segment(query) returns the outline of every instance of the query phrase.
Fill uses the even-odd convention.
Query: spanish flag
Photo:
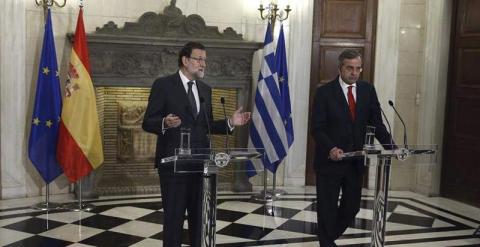
[[[75,182],[88,174],[93,170],[99,167],[103,162],[104,158],[96,105],[96,100],[95,93],[91,77],[91,72],[86,38],[83,20],[83,9],[80,7],[70,61],[68,77],[65,89],[65,93],[59,129],[59,133],[57,149],[57,158],[70,182]]]

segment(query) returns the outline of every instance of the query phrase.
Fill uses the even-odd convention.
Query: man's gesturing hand
[[[173,114],[169,114],[165,117],[164,121],[165,127],[168,128],[173,128],[178,127],[181,123],[182,122],[180,118],[180,117],[177,116]]]
[[[337,161],[342,160],[342,158],[343,150],[336,147],[335,147],[331,149],[329,153],[329,158],[332,160]]]
[[[239,107],[233,114],[231,118],[230,119],[230,124],[234,126],[240,126],[246,124],[250,120],[251,114],[250,112],[242,112],[243,108],[244,107]]]

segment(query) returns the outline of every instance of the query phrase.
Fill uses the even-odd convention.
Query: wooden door
[[[377,0],[315,0],[314,5],[314,17],[313,30],[312,53],[309,112],[312,113],[312,104],[315,91],[317,87],[330,81],[338,74],[338,56],[345,48],[351,48],[359,50],[363,56],[364,69],[361,78],[370,82],[373,77],[375,28],[376,24]],[[306,185],[315,185],[315,174],[313,166],[313,161],[315,144],[308,129],[307,154]]]
[[[442,167],[441,192],[443,196],[475,205],[480,207],[480,162],[477,156],[480,150],[480,77],[478,71],[480,64],[480,0],[460,0],[453,2],[452,35],[450,58],[445,136],[444,155]]]

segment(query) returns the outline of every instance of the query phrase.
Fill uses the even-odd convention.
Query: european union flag
[[[54,41],[51,18],[51,13],[49,8],[45,26],[45,30],[38,77],[36,89],[36,94],[32,118],[28,150],[30,159],[46,183],[50,183],[63,172],[57,161],[56,154],[58,131],[60,117],[62,108],[61,93]]]
[[[282,24],[277,44],[275,57],[276,59],[276,67],[278,78],[281,98],[281,102],[280,113],[282,117],[285,127],[285,131],[287,136],[288,146],[289,147],[291,146],[294,140],[294,136],[292,119],[291,112],[291,104],[289,91],[288,76],[287,61],[286,54],[285,41],[283,28],[283,24]]]

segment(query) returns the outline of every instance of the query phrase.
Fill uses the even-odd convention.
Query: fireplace
[[[115,23],[109,22],[95,32],[88,35],[93,82],[96,89],[97,102],[102,133],[105,159],[103,166],[94,172],[94,191],[100,195],[137,194],[156,193],[160,192],[159,179],[153,164],[155,152],[156,136],[142,131],[141,126],[151,86],[157,77],[175,73],[177,69],[177,52],[187,41],[198,41],[206,46],[208,57],[207,71],[205,80],[213,89],[212,102],[215,120],[223,118],[223,112],[220,102],[220,97],[227,98],[227,115],[241,105],[251,109],[252,73],[252,65],[253,53],[261,47],[261,43],[244,41],[241,36],[229,27],[220,33],[217,27],[207,26],[201,16],[195,15],[184,16],[172,3],[160,14],[149,12],[143,14],[135,24],[127,22],[123,28],[118,28]],[[219,190],[248,190],[248,182],[244,175],[235,174],[233,170],[226,169],[219,175]],[[247,147],[248,130],[241,127],[229,141],[230,147]],[[224,147],[224,136],[213,136],[213,147]]]

